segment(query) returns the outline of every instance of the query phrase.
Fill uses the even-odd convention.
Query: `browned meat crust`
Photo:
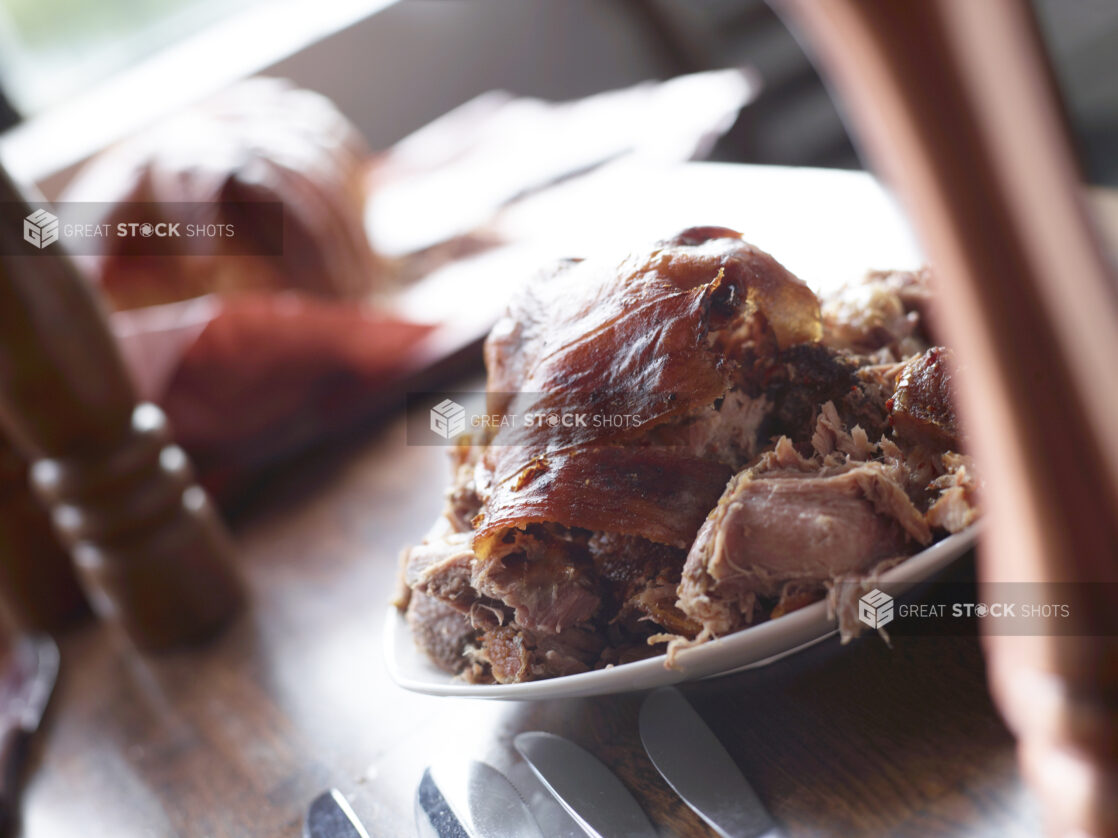
[[[631,535],[685,549],[730,476],[731,469],[719,462],[695,458],[669,448],[605,446],[552,454],[534,461],[532,477],[523,481],[513,480],[517,451],[511,448],[494,453],[491,462],[498,470],[496,475],[510,474],[504,481],[496,480],[475,530],[474,547],[482,558],[497,557],[509,551],[515,545],[506,538],[510,531],[535,523],[552,522],[565,526]]]
[[[895,436],[901,441],[915,445],[923,445],[935,451],[944,451],[959,445],[959,430],[954,407],[950,398],[954,373],[954,357],[950,350],[942,347],[934,347],[907,363],[901,372],[894,395],[889,402],[890,420]]]
[[[721,228],[695,228],[657,246],[649,253],[632,256],[617,266],[595,262],[570,263],[532,283],[511,305],[486,342],[486,359],[494,413],[506,410],[511,393],[533,393],[532,412],[545,412],[566,406],[582,410],[595,405],[586,398],[596,392],[606,399],[618,396],[654,425],[678,417],[725,394],[735,365],[731,351],[749,341],[756,320],[761,319],[781,347],[818,339],[821,333],[818,302],[809,288],[768,255],[741,240],[740,234]]]

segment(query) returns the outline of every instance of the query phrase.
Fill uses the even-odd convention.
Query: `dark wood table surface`
[[[448,471],[444,448],[406,446],[400,419],[287,467],[263,489],[234,527],[253,596],[253,608],[225,634],[202,649],[141,657],[110,629],[90,623],[62,637],[63,669],[46,724],[33,752],[24,799],[24,834],[32,838],[128,838],[132,836],[283,838],[298,836],[307,803],[326,786],[338,786],[375,836],[414,836],[413,795],[424,766],[436,756],[452,754],[484,759],[510,774],[553,835],[579,835],[515,756],[510,739],[521,730],[542,729],[564,734],[598,754],[632,788],[664,835],[712,835],[662,783],[641,751],[636,730],[637,695],[532,703],[504,703],[413,695],[392,684],[382,659],[381,632],[401,546],[420,537],[438,512]],[[692,685],[685,692],[721,738],[772,813],[791,836],[1006,836],[1039,834],[1036,811],[1015,770],[1013,743],[987,698],[980,647],[975,637],[896,637],[892,649],[874,635],[843,646],[833,640],[761,670]]]

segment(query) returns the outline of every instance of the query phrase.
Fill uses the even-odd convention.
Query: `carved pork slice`
[[[679,608],[715,637],[753,622],[758,597],[778,597],[787,584],[819,589],[836,576],[866,572],[884,559],[906,555],[931,540],[930,529],[906,492],[906,473],[903,463],[850,460],[840,465],[817,465],[805,461],[785,467],[762,466],[738,473],[701,529],[687,558],[679,591]]]

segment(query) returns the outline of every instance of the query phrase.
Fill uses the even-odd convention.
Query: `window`
[[[7,97],[24,114],[34,113],[76,95],[89,86],[162,49],[264,0],[58,0],[0,0],[0,78]]]

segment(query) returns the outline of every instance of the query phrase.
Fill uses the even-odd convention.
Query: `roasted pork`
[[[723,227],[692,228],[618,264],[570,260],[526,285],[485,344],[490,414],[501,417],[584,415],[627,418],[606,423],[499,422],[471,446],[454,452],[454,478],[439,526],[402,557],[402,596],[417,642],[439,665],[470,680],[506,683],[578,672],[710,639],[821,598],[834,578],[860,574],[918,551],[941,533],[966,527],[977,514],[977,488],[970,462],[958,452],[958,430],[950,400],[952,365],[946,349],[929,346],[924,320],[927,273],[875,273],[823,301],[775,260]]]

